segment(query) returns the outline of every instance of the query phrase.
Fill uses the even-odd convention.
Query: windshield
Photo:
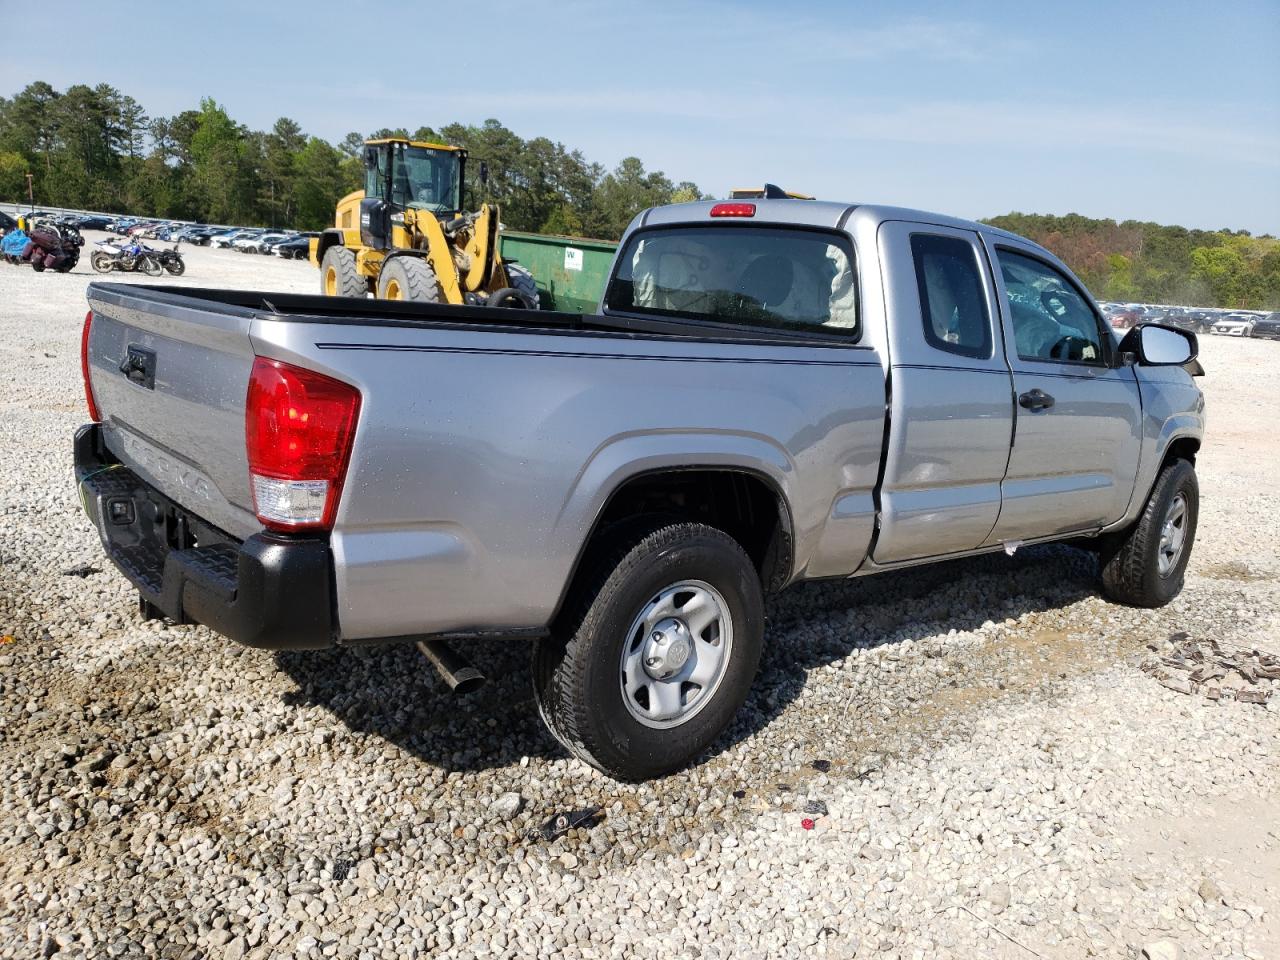
[[[827,332],[855,338],[859,332],[853,252],[847,241],[834,233],[781,227],[710,227],[697,226],[643,231],[633,235],[620,257],[606,296],[606,308],[616,311],[708,320],[744,325]]]
[[[457,194],[459,165],[457,152],[419,147],[397,145],[394,151],[391,192],[391,202],[399,206],[426,209],[436,212],[450,212],[459,209]]]

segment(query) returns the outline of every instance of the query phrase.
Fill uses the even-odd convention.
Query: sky
[[[309,133],[335,141],[349,132],[497,119],[523,137],[547,136],[609,167],[628,155],[715,195],[766,181],[826,199],[898,204],[978,219],[1012,211],[1092,216],[1280,234],[1280,2],[1008,2],[882,3],[539,2],[433,3],[240,2],[170,3],[144,16],[122,15],[118,5],[73,2],[59,6],[53,37],[49,11],[36,3],[0,0],[0,97],[42,78],[57,87],[108,82],[139,100],[152,116],[175,114],[211,96],[251,129],[268,129],[280,115],[295,119]]]

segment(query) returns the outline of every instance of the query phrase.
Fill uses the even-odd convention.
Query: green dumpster
[[[514,260],[533,274],[539,291],[542,308],[575,313],[592,313],[596,311],[607,279],[617,245],[613,242],[581,238],[503,231],[501,238],[501,255],[504,260]]]

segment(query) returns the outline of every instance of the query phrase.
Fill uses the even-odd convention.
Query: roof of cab
[[[813,200],[781,199],[755,199],[756,212],[753,218],[719,217],[715,222],[728,224],[777,223],[832,228],[847,227],[851,219],[874,223],[897,220],[927,223],[985,233],[1029,242],[1024,238],[990,225],[926,211],[883,205]],[[632,227],[709,221],[711,209],[725,200],[711,200],[669,205],[652,208],[641,214]]]
[[[369,146],[387,143],[401,143],[408,146],[455,152],[466,152],[463,147],[424,141],[411,140],[406,138],[395,137],[377,138],[365,140],[364,145]]]

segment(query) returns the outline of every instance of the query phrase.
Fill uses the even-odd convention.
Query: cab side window
[[[1022,359],[1081,363],[1102,365],[1105,358],[1097,317],[1083,297],[1064,275],[1050,265],[1007,249],[999,249],[998,258],[1005,287],[1018,355]]]
[[[960,238],[928,234],[913,234],[910,239],[919,294],[926,341],[935,348],[960,355],[982,359],[990,358],[992,350],[991,320],[979,272],[981,268],[974,245]]]

